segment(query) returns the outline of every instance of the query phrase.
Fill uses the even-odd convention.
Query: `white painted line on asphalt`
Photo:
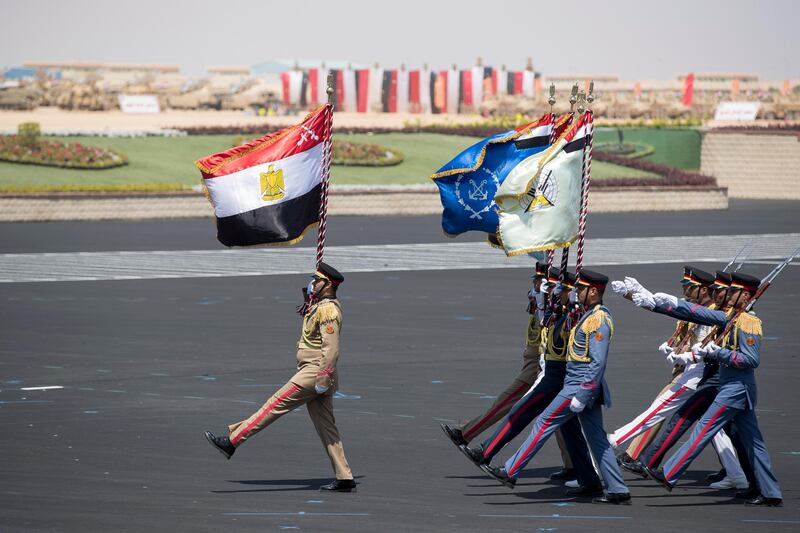
[[[304,274],[313,266],[315,249],[308,248],[262,248],[223,250],[93,252],[14,254],[0,254],[0,283],[59,281],[115,281],[153,279],[204,278]],[[778,234],[685,236],[639,238],[587,239],[584,260],[585,265],[604,266],[658,264],[693,262],[727,263],[746,243],[753,243],[749,258],[751,263],[783,258],[800,245],[800,233]],[[326,259],[346,273],[371,272],[530,268],[533,260],[528,256],[508,257],[500,251],[480,242],[450,242],[444,243],[332,246],[326,248]],[[570,256],[573,264],[576,253]]]

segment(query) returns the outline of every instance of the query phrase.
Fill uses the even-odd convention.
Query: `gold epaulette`
[[[582,322],[581,329],[585,334],[589,334],[599,329],[603,322],[608,316],[606,312],[602,310],[595,311]]]
[[[340,320],[340,312],[338,306],[330,300],[324,300],[318,304],[318,305],[315,313],[320,323],[332,322]]]
[[[735,326],[745,334],[762,336],[762,322],[757,316],[746,313],[741,313],[736,320]]]

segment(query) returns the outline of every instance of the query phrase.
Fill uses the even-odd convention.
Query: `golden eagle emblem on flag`
[[[285,185],[283,171],[282,169],[275,170],[274,165],[270,164],[266,172],[259,173],[260,179],[261,200],[268,201],[277,200],[283,198],[285,195]]]

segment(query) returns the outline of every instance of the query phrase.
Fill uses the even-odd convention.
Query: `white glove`
[[[585,406],[585,404],[584,404],[577,399],[577,397],[573,397],[570,404],[570,410],[573,412],[578,413],[584,410]]]
[[[657,305],[665,305],[673,307],[677,307],[678,300],[675,296],[665,293],[658,292],[653,295],[654,300]]]
[[[637,279],[632,277],[626,276],[624,280],[626,287],[628,292],[632,292],[647,291],[647,289],[640,284]]]
[[[627,294],[628,292],[626,285],[624,281],[611,281],[611,287],[614,292],[623,296]]]
[[[534,299],[537,309],[543,309],[544,307],[544,294],[541,292],[536,292],[534,295]]]
[[[670,346],[669,346],[667,342],[665,342],[660,345],[658,349],[665,357],[670,356],[673,352],[674,354],[674,349]]]
[[[651,310],[655,307],[656,303],[651,293],[645,289],[632,293],[632,300],[635,305]]]
[[[315,391],[319,394],[323,394],[330,388],[328,387],[322,387],[318,385],[315,385]]]
[[[678,354],[673,353],[668,356],[667,359],[670,363],[684,365],[688,366],[699,361],[691,351]]]

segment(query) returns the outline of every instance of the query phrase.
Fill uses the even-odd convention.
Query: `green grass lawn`
[[[189,186],[200,183],[200,174],[193,163],[198,158],[230,148],[234,135],[213,135],[170,138],[157,137],[133,138],[63,137],[64,141],[81,143],[117,150],[128,155],[130,163],[122,167],[100,170],[79,170],[0,162],[0,188],[63,185],[118,185],[140,183],[177,183]],[[341,135],[342,139],[355,142],[371,142],[401,151],[406,157],[401,164],[390,167],[353,167],[333,166],[332,171],[333,184],[410,184],[429,183],[429,176],[459,152],[479,139],[474,138],[423,133],[417,134],[394,133],[370,135]],[[600,179],[615,177],[653,177],[646,173],[595,161],[592,165],[592,179]],[[655,144],[651,139],[642,141]]]

